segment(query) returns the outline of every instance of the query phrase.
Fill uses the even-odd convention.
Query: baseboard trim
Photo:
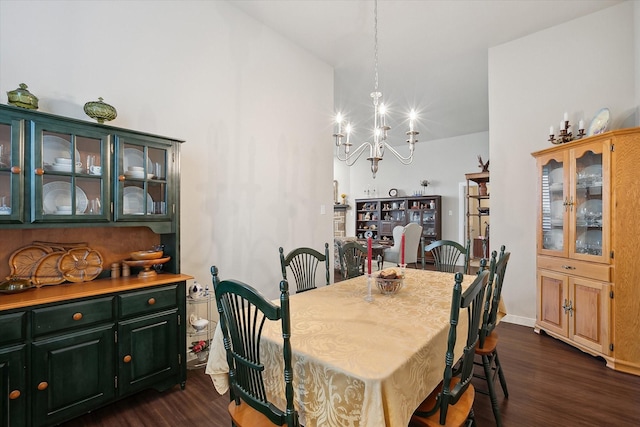
[[[504,318],[501,319],[502,322],[510,323],[529,327],[534,327],[536,318],[528,318],[526,317],[507,314]]]

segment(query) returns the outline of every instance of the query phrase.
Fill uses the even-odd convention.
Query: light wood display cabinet
[[[603,357],[610,368],[640,375],[640,341],[636,338],[640,325],[640,269],[637,265],[640,258],[640,222],[637,217],[640,207],[639,173],[637,167],[640,157],[640,127],[609,132],[559,145],[535,153],[538,173],[537,251],[537,315],[535,329],[567,342],[590,354]]]

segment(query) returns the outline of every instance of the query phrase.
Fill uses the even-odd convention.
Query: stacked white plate
[[[63,164],[53,163],[50,167],[52,171],[61,172],[71,172],[72,170],[71,164]],[[75,172],[77,173],[81,173],[82,171],[82,167],[80,163],[78,163],[75,168]]]

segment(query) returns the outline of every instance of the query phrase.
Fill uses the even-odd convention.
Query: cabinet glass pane
[[[542,228],[543,234],[542,245],[543,249],[561,251],[564,247],[563,236],[565,205],[563,190],[564,186],[563,163],[556,160],[552,160],[542,167],[542,187],[541,191],[542,199]]]
[[[152,198],[147,192],[143,182],[136,183],[128,182],[125,186],[123,192],[123,214],[128,215],[150,215],[153,211],[154,202]]]
[[[49,174],[45,174],[44,180],[41,210],[43,215],[80,215],[86,213],[88,206],[88,199],[86,193],[78,185],[72,186],[72,177],[68,176],[54,176]]]
[[[12,178],[11,168],[12,132],[12,127],[8,124],[0,123],[0,215],[11,215],[12,211]]]
[[[603,216],[602,193],[603,180],[602,165],[602,155],[588,150],[584,155],[576,159],[576,199],[574,204],[575,208],[575,226],[576,232],[575,253],[602,256],[602,236]]]
[[[98,139],[77,136],[76,139],[76,146],[80,156],[81,168],[84,173],[101,176],[103,173],[102,166],[104,162],[101,157],[102,149],[101,145],[102,141]]]

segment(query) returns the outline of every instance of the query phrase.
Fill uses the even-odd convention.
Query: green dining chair
[[[479,331],[485,294],[489,275],[489,271],[482,271],[475,278],[472,284],[462,293],[463,274],[459,272],[455,274],[451,307],[450,322],[443,380],[419,406],[412,416],[409,427],[461,426],[469,421],[473,424],[473,404],[475,396],[475,391],[471,382],[473,375],[475,349],[479,339]],[[467,311],[468,333],[461,335],[459,339],[466,339],[463,354],[458,365],[454,371],[454,350],[458,339],[457,334],[457,327],[461,311]]]
[[[364,261],[366,260],[367,250],[364,246],[354,241],[349,241],[339,246],[339,254],[341,273],[343,279],[348,279],[359,276],[364,274]]]
[[[460,257],[463,257],[462,272],[467,275],[469,268],[470,243],[468,240],[466,248],[454,241],[448,240],[438,240],[433,242],[424,248],[424,252],[430,252],[434,260],[435,269],[438,271],[454,273],[461,270],[461,268],[458,264]]]
[[[498,309],[507,266],[510,258],[510,252],[505,252],[504,244],[501,248],[501,255],[497,262],[495,261],[497,254],[495,250],[492,254],[492,266],[489,274],[493,276],[493,290],[488,292],[485,304],[482,323],[479,334],[479,340],[475,350],[475,354],[481,356],[484,375],[476,375],[486,380],[488,391],[478,390],[478,392],[489,395],[495,420],[498,427],[502,425],[501,417],[494,385],[497,376],[499,379],[505,398],[509,397],[505,376],[498,355],[497,349],[498,341],[498,334],[494,330],[498,322]]]
[[[294,407],[292,357],[290,339],[291,332],[289,308],[289,296],[288,283],[285,279],[280,282],[280,307],[274,304],[249,285],[235,280],[219,281],[217,267],[211,266],[211,272],[217,306],[229,370],[230,395],[232,399],[227,408],[235,427],[269,427],[276,426],[299,427],[298,414]],[[261,361],[259,347],[265,321],[280,321],[282,330],[286,408],[280,409],[267,399],[266,388],[263,377],[264,365]]]
[[[287,280],[287,267],[291,270],[296,286],[296,293],[307,291],[316,288],[316,274],[320,263],[324,263],[325,269],[325,281],[326,285],[330,284],[329,254],[328,243],[325,243],[324,254],[323,254],[312,248],[302,247],[294,249],[285,256],[283,248],[279,248],[281,266],[283,279]]]

